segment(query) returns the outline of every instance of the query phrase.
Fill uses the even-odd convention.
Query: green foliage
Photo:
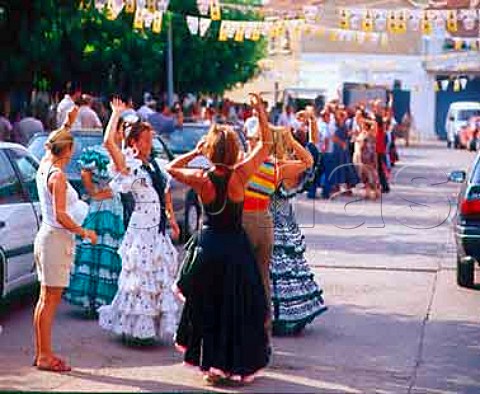
[[[261,42],[218,42],[219,22],[213,22],[206,36],[202,38],[191,35],[186,24],[184,15],[198,15],[195,0],[172,0],[169,8],[172,12],[164,17],[162,34],[156,34],[147,29],[138,32],[133,29],[133,16],[122,12],[116,20],[110,21],[93,7],[93,0],[82,2],[90,5],[80,10],[80,1],[56,0],[0,1],[7,11],[4,23],[0,25],[0,45],[4,60],[0,64],[0,89],[7,90],[38,88],[47,86],[51,90],[62,90],[66,82],[72,80],[79,82],[85,91],[108,94],[116,92],[132,94],[138,97],[144,89],[161,91],[166,89],[166,43],[168,23],[172,22],[174,63],[174,84],[176,92],[212,92],[219,93],[239,82],[245,82],[255,74],[258,62],[264,54],[265,45]],[[255,19],[256,15],[233,10],[223,11],[222,19]],[[243,0],[236,3],[246,4],[259,3],[251,0]]]

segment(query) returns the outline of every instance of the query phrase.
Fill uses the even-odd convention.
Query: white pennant
[[[210,0],[197,0],[197,7],[201,15],[207,15],[209,10],[209,6]]]
[[[309,23],[315,23],[318,15],[318,7],[316,6],[304,6],[303,9],[304,14],[306,22]]]
[[[211,24],[211,19],[209,18],[200,18],[200,23],[199,32],[201,37],[205,37],[204,36],[206,33]]]
[[[107,0],[95,0],[95,8],[100,11],[104,11],[103,10],[107,3]]]
[[[168,9],[169,4],[170,0],[158,0],[157,3],[157,10],[158,10],[163,13],[165,13]]]
[[[187,16],[186,19],[187,25],[189,30],[192,35],[198,35],[199,31],[199,18],[198,18],[194,16]]]

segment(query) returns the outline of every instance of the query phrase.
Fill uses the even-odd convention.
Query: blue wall
[[[480,102],[480,78],[475,78],[467,83],[466,89],[458,92],[453,92],[453,83],[451,82],[447,91],[440,90],[436,95],[436,108],[435,129],[438,136],[442,139],[446,139],[445,122],[449,107],[451,103],[459,101],[476,101]],[[437,77],[437,82],[447,78],[445,77]]]

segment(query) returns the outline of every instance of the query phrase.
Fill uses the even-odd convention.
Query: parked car
[[[36,282],[36,273],[33,256],[33,243],[41,223],[41,219],[36,184],[36,175],[38,168],[38,162],[22,145],[0,142],[0,299],[6,296],[16,289]]]
[[[462,147],[462,143],[460,137],[461,130],[468,125],[468,121],[473,117],[480,116],[480,102],[456,102],[451,104],[448,112],[446,121],[447,141],[447,145],[449,148],[453,147],[456,149]]]
[[[454,230],[456,242],[457,256],[457,284],[463,287],[472,287],[474,283],[474,268],[475,264],[480,262],[480,155],[477,156],[469,172],[461,171],[454,171],[449,175],[449,180],[453,182],[463,184],[458,196],[457,207],[457,212],[454,221]]]
[[[201,213],[201,209],[196,195],[193,190],[179,182],[172,180],[171,187],[172,201],[177,220],[182,230],[182,239],[185,240],[198,229]],[[103,141],[103,134],[97,130],[83,130],[72,130],[75,140],[73,157],[66,170],[68,178],[71,183],[81,196],[85,194],[85,190],[81,180],[81,170],[77,162],[84,148],[95,146],[102,145]],[[45,152],[44,145],[49,133],[44,132],[35,134],[29,144],[28,149],[39,161]],[[168,162],[174,158],[174,154],[168,149],[167,145],[159,135],[154,140],[153,150],[158,160],[164,164]]]

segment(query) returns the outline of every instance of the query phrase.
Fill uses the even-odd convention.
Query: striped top
[[[273,195],[276,189],[276,184],[275,163],[268,158],[259,168],[255,174],[250,179],[246,188],[244,200],[244,211],[263,211],[268,210],[271,196]]]

